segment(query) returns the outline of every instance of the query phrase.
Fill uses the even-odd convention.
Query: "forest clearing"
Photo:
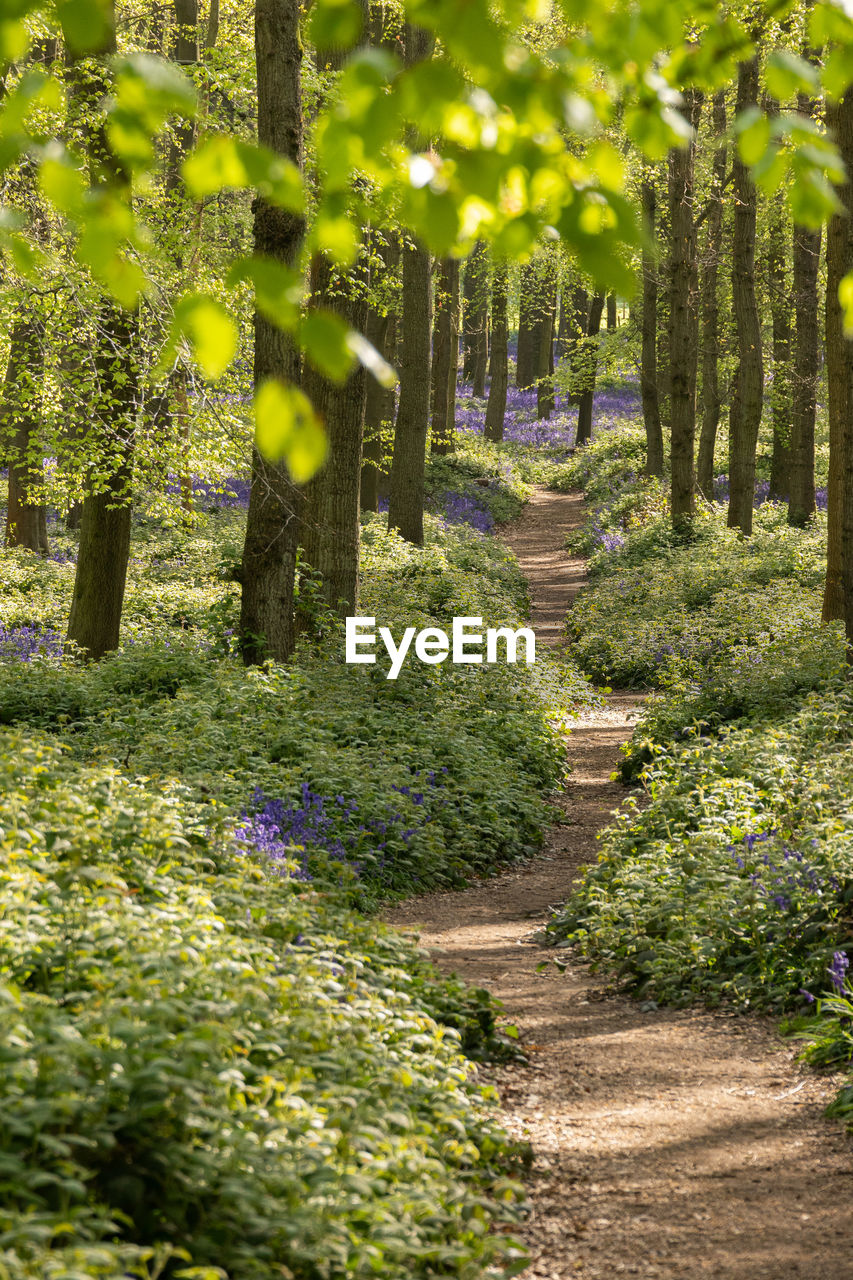
[[[0,677],[0,1280],[545,1280],[635,1275],[667,1280],[853,1280],[853,290],[853,14],[842,0],[756,0],[666,7],[640,0],[0,0],[2,215]]]

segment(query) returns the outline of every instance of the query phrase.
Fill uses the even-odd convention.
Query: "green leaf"
[[[751,108],[739,116],[735,122],[738,150],[743,163],[749,166],[757,164],[764,155],[771,139],[771,126],[766,116],[757,108]]]
[[[322,424],[309,400],[300,389],[277,379],[272,379],[262,384],[255,395],[255,440],[258,450],[273,462],[284,460],[296,484],[304,484],[323,466],[328,451],[328,441]]]
[[[348,50],[357,44],[362,34],[363,24],[363,12],[356,0],[314,0],[308,24],[308,41],[317,51]]]
[[[314,367],[333,381],[343,382],[353,367],[354,357],[348,342],[349,329],[345,322],[333,312],[318,308],[310,310],[303,320],[299,332],[300,344]]]
[[[112,8],[110,0],[57,0],[57,11],[67,46],[74,55],[97,50],[103,47],[112,29]]]
[[[800,92],[815,93],[819,90],[819,78],[816,68],[804,59],[787,50],[779,49],[771,52],[768,57],[765,72],[767,87],[771,95],[783,102]]]
[[[257,147],[226,135],[216,135],[205,140],[185,161],[182,170],[185,183],[191,194],[199,199],[217,193],[225,188],[238,188],[253,187],[274,204],[297,213],[304,211],[304,193],[301,173],[296,165],[266,147]]]
[[[360,242],[358,232],[349,218],[344,214],[335,214],[320,210],[316,218],[312,232],[312,241],[316,248],[340,266],[351,266],[357,256]]]
[[[295,330],[300,318],[300,307],[304,291],[304,279],[302,273],[285,266],[277,260],[260,255],[239,260],[232,267],[226,279],[227,287],[232,288],[242,283],[250,283],[254,289],[255,307],[272,323],[284,331]]]
[[[205,377],[212,381],[220,377],[231,363],[237,351],[238,337],[236,325],[221,303],[205,294],[192,294],[182,299],[175,311],[175,324],[179,332],[186,336],[192,347],[194,356]]]
[[[87,187],[83,172],[73,163],[70,156],[64,152],[44,159],[39,169],[39,185],[43,195],[59,210],[69,215],[78,215],[82,211]]]

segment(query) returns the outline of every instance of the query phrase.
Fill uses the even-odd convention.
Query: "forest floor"
[[[540,854],[528,864],[459,892],[435,894],[408,901],[388,914],[393,924],[416,928],[438,966],[494,993],[519,1027],[531,1064],[487,1069],[483,1074],[500,1089],[505,1127],[513,1136],[531,1142],[535,1154],[529,1186],[531,1212],[520,1232],[533,1257],[524,1280],[593,1279],[623,1275],[682,1280],[708,1276],[720,1280],[853,1280],[853,1150],[839,1127],[821,1117],[834,1092],[832,1079],[809,1074],[796,1063],[797,1045],[780,1040],[773,1019],[722,1011],[676,1010],[614,994],[568,951],[541,950],[536,939],[553,906],[567,899],[576,870],[596,855],[596,835],[626,794],[610,777],[641,700],[640,695],[614,690],[605,709],[580,716],[566,747],[572,776],[555,804],[555,822]],[[540,644],[560,644],[566,610],[584,582],[584,562],[564,552],[565,536],[582,522],[581,497],[537,490],[519,522],[503,532],[531,585],[533,623]],[[536,971],[539,961],[570,958],[566,971]]]

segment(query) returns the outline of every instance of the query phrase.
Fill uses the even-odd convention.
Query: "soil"
[[[568,738],[570,780],[555,804],[555,821],[541,854],[528,864],[462,891],[412,899],[388,914],[394,924],[416,928],[438,966],[496,994],[522,1035],[531,1063],[483,1071],[500,1092],[505,1129],[534,1146],[529,1215],[519,1231],[532,1255],[525,1280],[596,1280],[625,1275],[677,1280],[853,1280],[853,1145],[838,1126],[821,1115],[838,1082],[806,1072],[796,1061],[796,1046],[780,1039],[773,1020],[728,1012],[669,1009],[617,995],[569,951],[542,950],[537,937],[553,906],[567,899],[577,868],[595,857],[597,834],[627,794],[610,776],[641,700],[637,694],[614,691],[605,710],[581,715]],[[560,644],[566,610],[584,581],[584,563],[563,551],[566,534],[581,523],[581,498],[538,490],[519,521],[503,534],[531,583],[533,625],[540,644]],[[536,973],[539,961],[556,957],[570,965]]]

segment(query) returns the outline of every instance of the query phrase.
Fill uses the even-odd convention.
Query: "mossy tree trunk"
[[[8,466],[8,500],[5,535],[7,545],[23,547],[45,555],[49,550],[46,523],[46,509],[43,504],[31,501],[30,494],[44,482],[40,442],[38,436],[44,365],[43,335],[36,314],[26,306],[13,322],[7,368],[0,401],[0,427],[2,431],[2,450]]]

